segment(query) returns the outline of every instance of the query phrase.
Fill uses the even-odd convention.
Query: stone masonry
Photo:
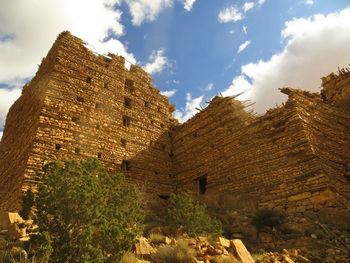
[[[0,147],[0,210],[15,211],[20,209],[21,195],[28,189],[37,186],[36,173],[41,171],[43,163],[53,160],[98,158],[110,173],[123,172],[128,181],[136,185],[140,192],[151,198],[167,198],[172,191],[191,190],[194,194],[208,198],[221,198],[226,195],[235,196],[238,204],[243,200],[252,200],[258,206],[269,206],[291,212],[316,211],[324,207],[350,208],[350,71],[343,70],[322,79],[323,88],[320,94],[287,88],[280,89],[289,99],[283,106],[270,110],[264,116],[258,116],[246,111],[246,105],[232,97],[214,97],[207,107],[185,123],[180,124],[172,116],[175,107],[152,86],[150,76],[140,68],[134,65],[128,70],[124,67],[125,58],[111,54],[104,56],[95,54],[86,48],[83,41],[64,31],[58,37],[48,54],[43,60],[35,77],[23,88],[22,95],[11,108],[8,114]]]

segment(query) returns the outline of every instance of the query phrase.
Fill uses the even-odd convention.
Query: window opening
[[[91,83],[92,78],[91,77],[87,77],[86,80],[87,83]]]
[[[130,169],[130,162],[126,160],[122,160],[121,169],[123,171],[129,171]]]
[[[72,117],[72,121],[76,123],[79,119],[78,117]]]
[[[79,96],[77,98],[78,103],[79,102],[84,102],[84,98]]]
[[[144,104],[145,107],[149,107],[149,102],[145,101]]]
[[[163,144],[161,144],[161,147],[162,151],[165,151],[165,145]]]
[[[198,180],[198,186],[199,194],[203,195],[204,193],[205,195],[207,184],[207,175],[205,175],[201,177]]]
[[[130,118],[126,116],[123,116],[123,126],[125,127],[129,127],[130,125]]]
[[[56,150],[60,150],[61,146],[60,144],[55,144],[55,148]]]
[[[159,198],[166,200],[168,200],[170,196],[166,195],[158,195]]]
[[[128,93],[132,93],[134,89],[134,81],[130,79],[126,79],[125,84],[125,91],[130,92]]]
[[[131,99],[126,97],[124,99],[124,103],[125,107],[126,107],[130,108],[131,106]]]
[[[121,139],[121,146],[125,148],[126,148],[126,140],[125,139]]]
[[[104,83],[104,88],[108,89],[106,88],[108,88],[108,83]]]
[[[99,152],[97,155],[98,158],[100,159],[102,157],[102,153]]]
[[[80,153],[80,148],[75,148],[75,153],[78,154]]]

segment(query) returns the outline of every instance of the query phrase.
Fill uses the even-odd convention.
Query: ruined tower
[[[254,208],[268,206],[290,212],[316,211],[325,207],[350,208],[350,71],[340,70],[339,75],[332,74],[322,79],[323,88],[320,94],[288,88],[280,90],[289,97],[285,104],[269,111],[260,117],[246,111],[246,106],[232,97],[215,96],[207,107],[183,124],[179,124],[172,116],[173,107],[167,98],[151,85],[151,77],[140,68],[132,65],[129,71],[124,66],[124,58],[111,54],[107,56],[97,55],[86,48],[83,41],[64,31],[59,36],[32,81],[23,88],[22,95],[11,108],[8,114],[0,147],[0,210],[15,211],[19,209],[22,192],[37,184],[35,175],[46,161],[93,157],[98,158],[110,173],[121,172],[125,174],[128,181],[136,185],[144,196],[143,201],[151,201],[159,197],[167,198],[172,191],[190,190],[199,197],[218,201],[223,200],[236,209]]]

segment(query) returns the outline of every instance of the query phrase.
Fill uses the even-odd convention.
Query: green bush
[[[176,245],[167,245],[159,248],[156,253],[152,255],[152,262],[155,263],[191,263],[193,262],[193,258],[195,255],[195,251],[189,247],[187,243],[181,240],[179,241],[178,241]]]
[[[169,226],[177,227],[178,228],[182,227],[184,232],[185,232],[191,236],[203,235],[204,234],[209,234],[214,236],[218,236],[222,234],[222,225],[220,221],[209,216],[206,206],[197,202],[194,202],[189,192],[183,192],[178,194],[171,194],[169,201],[169,207],[167,213],[166,219]]]
[[[67,161],[63,164],[57,161],[49,163],[43,167],[44,171],[36,198],[38,233],[30,239],[33,246],[39,256],[45,256],[51,262],[118,262],[126,252],[131,250],[136,237],[141,231],[144,215],[137,202],[138,197],[134,186],[125,183],[123,175],[108,175],[105,170],[97,160],[92,159],[85,161]]]
[[[165,241],[165,236],[161,234],[157,233],[153,234],[151,234],[150,237],[151,243],[152,243],[156,244],[161,243]]]
[[[267,226],[270,227],[274,227],[280,225],[282,221],[282,217],[280,213],[274,210],[266,208],[262,208],[264,209],[257,210],[257,211],[255,214],[252,219],[252,224],[256,226],[259,229]]]
[[[32,208],[34,204],[34,196],[33,192],[29,189],[26,193],[22,198],[22,208],[19,212],[19,214],[23,219],[27,220]]]

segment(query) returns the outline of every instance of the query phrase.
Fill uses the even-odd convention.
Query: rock
[[[144,258],[149,259],[151,254],[155,253],[156,250],[149,244],[147,239],[143,237],[139,238],[138,238],[136,243],[135,246],[135,251],[136,255],[140,256]]]
[[[308,259],[300,255],[299,254],[296,258],[296,262],[301,263],[309,263],[312,262]]]
[[[8,238],[11,240],[15,240],[26,236],[26,229],[24,228],[20,228],[17,223],[13,224],[8,227]]]
[[[284,257],[283,255],[283,262],[288,263],[295,263],[290,257],[285,255]]]
[[[316,234],[312,234],[309,236],[313,239],[318,239],[317,235]]]
[[[3,229],[8,229],[12,224],[17,223],[19,224],[24,222],[24,221],[18,213],[5,212],[1,212],[3,213],[0,213],[0,230]]]
[[[244,263],[254,263],[254,261],[251,255],[244,245],[242,241],[238,239],[235,239],[230,241],[230,247],[233,251],[233,255]]]
[[[229,248],[230,246],[230,240],[226,239],[222,237],[218,237],[216,240],[216,242],[219,242],[221,246],[225,248]]]

